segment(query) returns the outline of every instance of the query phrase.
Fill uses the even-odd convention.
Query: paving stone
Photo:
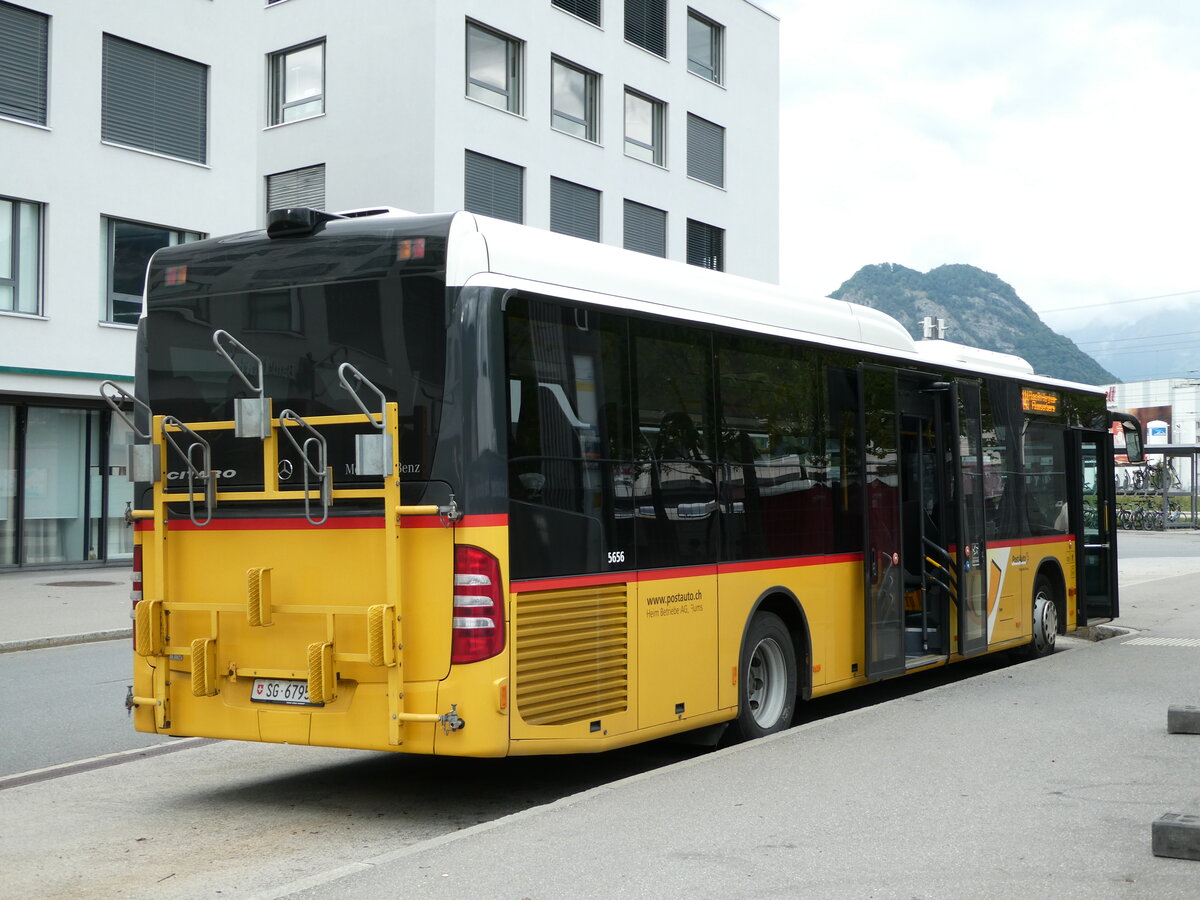
[[[1155,856],[1194,860],[1200,860],[1200,799],[1191,803],[1185,812],[1167,812],[1152,824],[1152,851]]]
[[[1171,733],[1200,734],[1200,706],[1177,706],[1168,707],[1167,731]]]

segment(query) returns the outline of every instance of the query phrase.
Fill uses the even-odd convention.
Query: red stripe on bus
[[[767,560],[727,563],[719,564],[718,569],[720,574],[725,574],[762,571],[830,564],[862,562],[863,557],[862,553],[846,553],[840,554]]]
[[[634,580],[641,582],[647,582],[690,577],[703,577],[717,574],[717,566],[713,564],[699,566],[652,570],[644,570],[636,572]]]
[[[1075,535],[1071,534],[1060,535],[1045,537],[1031,538],[1025,541],[1025,545],[1053,544],[1054,543],[1067,543],[1076,540]]]
[[[828,564],[862,562],[862,553],[845,554],[752,561],[656,570],[638,570],[613,572],[598,574],[515,581],[509,587],[512,593],[520,593],[634,582],[643,583],[679,578],[759,571],[769,571]]]
[[[1020,548],[1027,546],[1069,542],[1077,538],[1071,534],[1030,538],[1022,538],[1002,540],[991,540],[987,542],[988,549]],[[956,548],[948,548],[953,552]]]
[[[555,578],[525,580],[510,583],[510,592],[515,593],[521,593],[573,588],[578,587],[590,587],[627,582],[636,580],[636,572],[625,571],[592,575],[574,576],[567,576]]]
[[[480,514],[478,515],[465,515],[455,523],[457,527],[506,527],[508,524],[508,514]]]

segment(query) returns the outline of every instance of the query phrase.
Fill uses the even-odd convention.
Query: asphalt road
[[[123,705],[130,681],[131,655],[129,640],[121,640],[0,654],[0,683],[6,687],[0,694],[0,718],[5,734],[0,743],[0,776],[66,763],[133,748],[146,747],[164,743],[168,738],[134,732]]]

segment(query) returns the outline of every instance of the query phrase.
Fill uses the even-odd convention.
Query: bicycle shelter
[[[1173,478],[1160,478],[1158,487],[1133,490],[1118,487],[1118,494],[1127,496],[1134,494],[1155,498],[1161,501],[1161,509],[1166,528],[1200,528],[1200,511],[1197,506],[1200,495],[1200,480],[1197,476],[1200,459],[1200,444],[1163,444],[1147,446],[1144,450],[1148,465],[1154,457],[1161,457],[1160,463],[1182,459],[1190,459],[1188,483],[1179,488],[1173,486]],[[1170,499],[1184,496],[1190,496],[1189,510],[1172,521],[1167,516]],[[1179,465],[1171,465],[1175,472],[1180,473]]]

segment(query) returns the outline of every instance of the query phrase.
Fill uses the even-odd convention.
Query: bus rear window
[[[153,411],[190,423],[233,419],[233,401],[253,393],[213,346],[213,333],[224,329],[262,360],[265,394],[273,400],[273,416],[288,407],[304,418],[360,412],[338,380],[338,366],[348,361],[399,406],[402,479],[428,479],[437,432],[445,368],[444,282],[432,274],[393,274],[387,277],[321,284],[307,284],[207,295],[172,296],[170,292],[150,296],[146,329],[149,384],[148,401]],[[221,472],[222,487],[262,487],[261,446],[220,431],[213,441],[213,468]],[[354,471],[354,434],[371,431],[365,420],[360,424],[325,428],[335,485],[372,481]],[[281,448],[281,480],[290,471],[298,481],[302,463],[293,451]],[[252,382],[258,369],[252,358],[235,349],[231,359]],[[186,478],[182,459],[168,460],[168,484],[182,486]]]

